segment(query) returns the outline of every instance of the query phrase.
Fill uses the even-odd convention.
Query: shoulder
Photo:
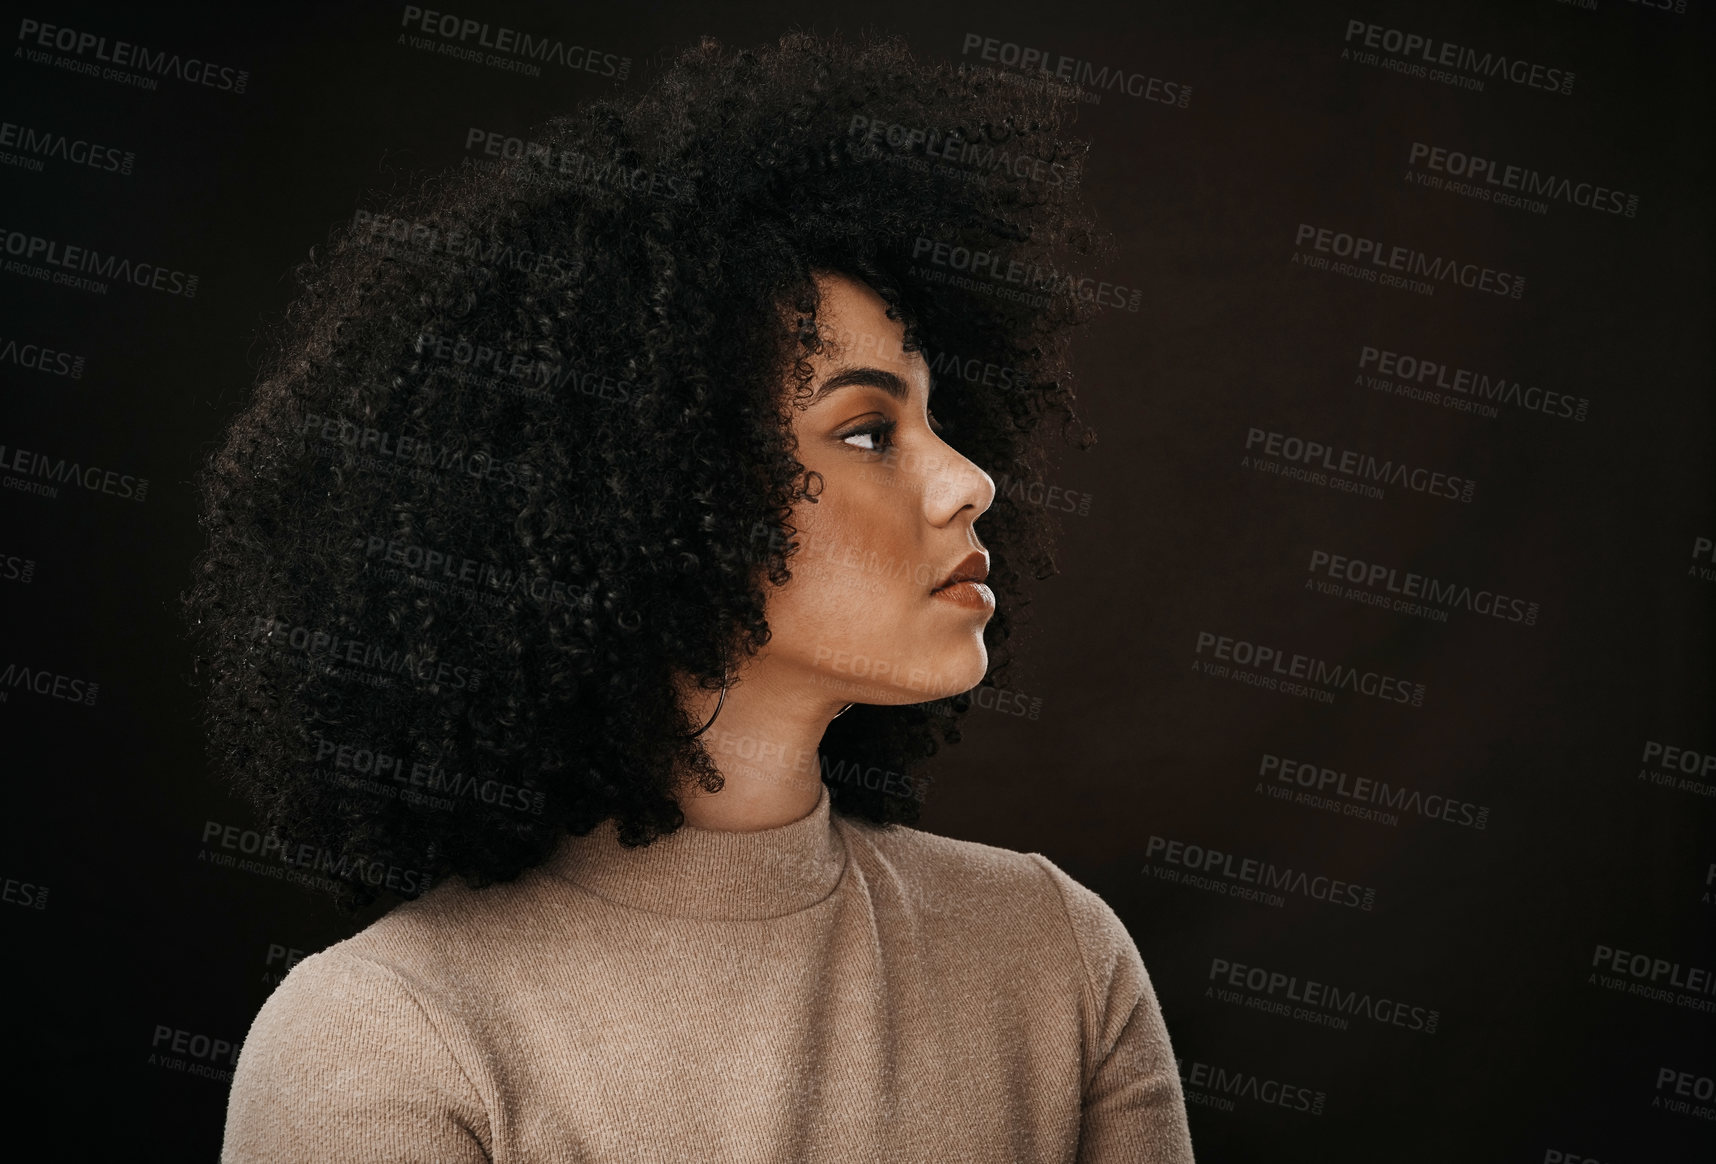
[[[479,982],[489,975],[504,973],[519,953],[528,953],[540,939],[545,914],[555,909],[559,899],[538,869],[528,869],[517,879],[474,889],[453,877],[441,882],[418,898],[403,902],[357,933],[323,950],[318,957],[348,968],[348,974],[358,977],[385,969],[394,979],[420,996],[440,996],[457,983]],[[360,962],[376,969],[366,972],[355,969]]]
[[[349,938],[299,961],[267,998],[254,1020],[246,1041],[246,1050],[269,1048],[271,1055],[314,1058],[340,1043],[354,1046],[372,1039],[385,1042],[384,1031],[425,1026],[425,1015],[408,983],[394,969],[361,954]]]
[[[1127,928],[1108,902],[1041,852],[1016,850],[900,826],[883,828],[859,821],[844,821],[848,841],[868,876],[892,883],[926,909],[967,916],[991,926],[1001,924],[1026,931],[1036,940],[1049,940],[1077,954],[1088,980],[1102,981],[1112,976],[1117,962],[1139,957]]]
[[[481,1160],[489,1136],[485,1104],[469,1070],[470,1049],[433,1006],[426,1004],[396,970],[356,953],[349,939],[300,961],[263,1004],[246,1035],[229,1093],[222,1159],[256,1161],[360,1156],[403,1142],[433,1146],[438,1159]]]
[[[395,970],[355,953],[347,940],[307,958],[294,967],[260,1009],[245,1039],[228,1095],[221,1160],[246,1162],[393,1158],[406,1143],[425,1158],[470,1164],[493,1158],[487,1087],[471,1067],[478,1062],[473,1049]]]
[[[314,1055],[335,1050],[366,1052],[378,1044],[445,1048],[457,1058],[468,1043],[469,1017],[496,979],[505,976],[515,945],[508,936],[522,929],[538,894],[525,885],[505,883],[478,890],[447,880],[416,899],[401,903],[359,932],[297,962],[265,1001],[246,1039],[246,1053],[268,1049],[269,1055]]]
[[[380,1048],[443,1048],[458,1041],[452,1016],[438,1002],[445,997],[439,980],[451,968],[467,962],[464,950],[482,943],[480,912],[470,910],[469,890],[442,885],[419,899],[403,903],[359,932],[297,962],[266,1000],[247,1034],[245,1049],[284,1058],[313,1057],[339,1051],[370,1053]]]
[[[884,883],[895,881],[909,886],[928,885],[951,895],[971,892],[1033,899],[1044,905],[1051,901],[1050,882],[1033,854],[930,832],[906,825],[879,826],[859,819],[838,818],[850,854],[868,874],[879,875]]]

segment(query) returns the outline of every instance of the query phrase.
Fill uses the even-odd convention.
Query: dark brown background
[[[1079,349],[1081,400],[1101,440],[1049,482],[1093,495],[1089,516],[1063,516],[1063,575],[1042,588],[1020,691],[1042,700],[1039,717],[974,712],[966,744],[942,760],[924,827],[1049,856],[1116,905],[1139,943],[1182,1061],[1325,1092],[1321,1116],[1256,1102],[1188,1105],[1199,1160],[1705,1161],[1716,1157],[1716,1121],[1652,1107],[1659,1067],[1716,1076],[1716,1015],[1605,990],[1588,981],[1599,942],[1715,970],[1716,799],[1637,779],[1645,739],[1716,752],[1709,660],[1715,583],[1688,572],[1695,537],[1716,537],[1711,378],[1711,21],[1703,0],[1679,14],[1632,3],[1066,5],[1013,3],[693,6],[449,3],[445,10],[630,55],[634,86],[700,33],[747,44],[801,27],[899,31],[922,56],[958,60],[968,31],[1191,84],[1186,110],[1110,93],[1082,110],[1078,129],[1095,141],[1085,184],[1121,243],[1111,279],[1146,289],[1140,312],[1105,311]],[[65,1111],[50,1127],[69,1152],[214,1155],[227,1085],[149,1064],[158,1025],[239,1042],[270,987],[269,945],[315,951],[350,932],[317,894],[199,861],[203,822],[250,823],[206,775],[172,607],[197,543],[189,474],[248,384],[256,327],[284,304],[284,272],[392,168],[458,163],[469,125],[516,133],[609,84],[571,73],[529,78],[398,47],[400,4],[161,12],[40,2],[22,15],[248,68],[244,96],[164,80],[153,94],[6,56],[0,118],[134,150],[129,178],[50,162],[42,173],[0,165],[1,227],[99,245],[201,274],[194,301],[118,285],[101,297],[0,273],[4,340],[44,343],[88,357],[80,380],[0,364],[0,443],[117,465],[152,479],[146,504],[79,492],[52,502],[0,488],[0,561],[34,561],[30,583],[0,568],[0,660],[100,680],[95,708],[10,690],[0,709],[6,779],[0,877],[49,887],[45,909],[3,903],[7,1069],[19,1121]],[[1478,479],[1470,505],[1394,490],[1379,502],[1239,468],[1249,426],[1298,434]],[[1402,177],[1415,139],[1638,192],[1636,219],[1556,203],[1542,216],[1410,186]],[[1330,706],[1193,672],[1195,636],[1207,629],[1425,682],[1422,710],[1344,693]],[[1289,264],[1302,221],[1526,274],[1518,301],[1447,286],[1423,297]],[[1360,344],[1414,353],[1590,399],[1583,423],[1507,408],[1490,420],[1354,386]],[[1439,624],[1303,590],[1311,550],[1342,553],[1539,601],[1531,628],[1458,611]],[[1490,806],[1482,832],[1408,815],[1392,828],[1272,800],[1254,791],[1265,751]],[[1577,72],[1570,97],[1492,80],[1478,93],[1340,60],[1347,19],[1363,19]],[[1248,1010],[1205,995],[1217,956],[1439,1009],[1435,1035],[1355,1019],[1347,1032]],[[1281,909],[1163,882],[1146,869],[1152,833],[1357,882],[1378,893],[1369,913],[1291,895]]]

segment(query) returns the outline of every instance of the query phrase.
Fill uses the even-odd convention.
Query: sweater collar
[[[616,822],[611,817],[583,836],[565,836],[543,869],[608,901],[658,914],[719,919],[763,919],[796,912],[827,898],[841,878],[846,864],[846,846],[832,817],[829,787],[821,783],[819,801],[807,816],[780,826],[750,831],[704,829],[687,824],[643,847],[628,848],[618,843]]]

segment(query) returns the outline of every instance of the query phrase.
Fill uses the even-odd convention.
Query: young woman
[[[389,892],[404,900],[358,934],[298,963],[262,1008],[244,1043],[230,1097],[223,1160],[1191,1161],[1184,1101],[1164,1018],[1135,944],[1110,906],[1047,859],[917,830],[925,759],[958,736],[975,687],[1002,684],[1011,614],[1026,578],[1054,571],[1044,510],[998,492],[992,473],[1040,480],[1046,432],[1076,426],[1060,337],[1094,309],[1056,264],[1091,251],[1092,226],[1072,198],[1081,147],[1061,137],[1063,106],[1032,83],[918,64],[897,40],[830,42],[797,33],[766,49],[733,53],[708,40],[673,63],[645,95],[558,118],[496,168],[455,172],[408,199],[363,211],[312,261],[256,390],[202,475],[208,545],[185,601],[206,670],[211,754],[279,836],[285,860],[342,881],[352,907]]]

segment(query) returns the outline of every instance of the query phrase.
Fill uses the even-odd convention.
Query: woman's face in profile
[[[891,705],[923,702],[967,691],[983,680],[989,659],[981,634],[994,609],[994,598],[985,586],[966,584],[936,591],[955,572],[981,578],[989,565],[973,523],[991,506],[996,488],[990,476],[942,440],[929,402],[930,374],[922,353],[902,351],[903,325],[887,318],[885,302],[871,288],[842,275],[818,277],[822,295],[816,318],[828,344],[810,360],[817,395],[794,416],[799,462],[823,478],[817,501],[800,501],[792,514],[801,548],[789,561],[793,579],[769,596],[766,614],[773,636],[766,649],[776,666],[790,665],[840,701]]]

